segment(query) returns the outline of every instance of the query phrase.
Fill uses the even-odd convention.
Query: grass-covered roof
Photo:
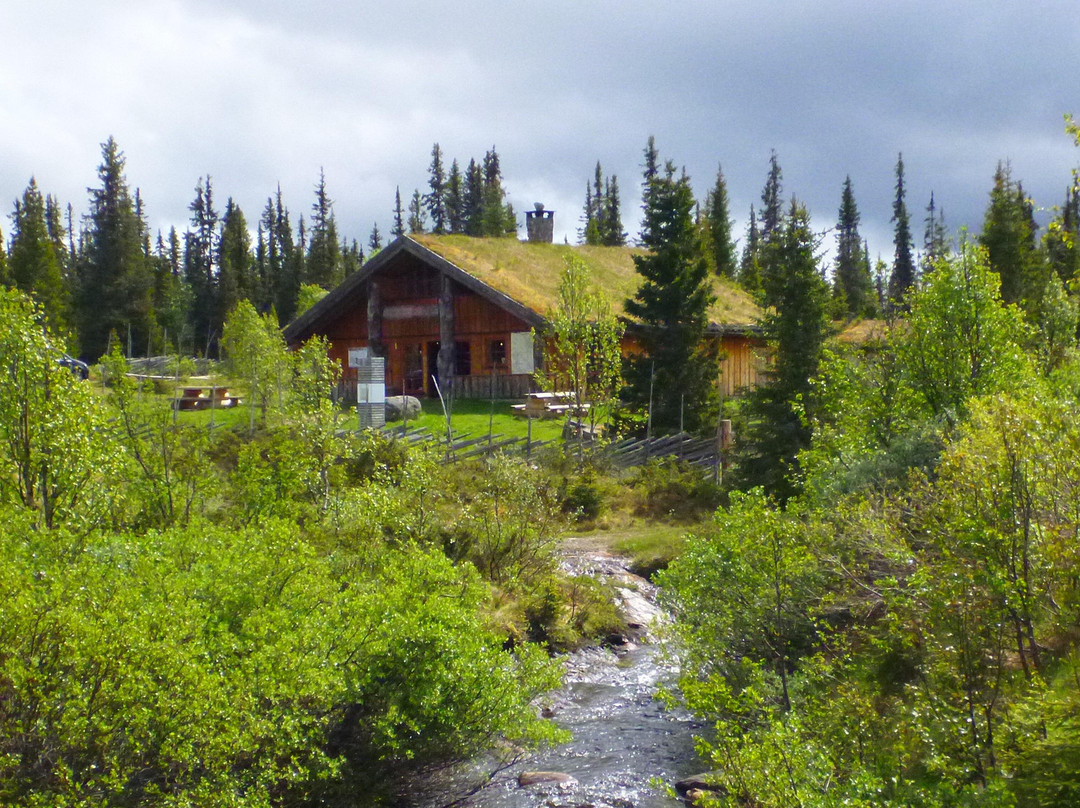
[[[593,283],[608,298],[616,314],[624,314],[624,301],[635,294],[640,279],[631,256],[644,251],[628,247],[577,246],[523,242],[513,238],[484,239],[461,236],[414,235],[410,236],[428,249],[495,289],[542,315],[550,315],[557,300],[559,282],[567,254],[576,253],[591,267]],[[760,311],[748,295],[734,283],[720,278],[714,278],[716,301],[709,310],[710,321],[718,325],[747,326],[757,323]]]

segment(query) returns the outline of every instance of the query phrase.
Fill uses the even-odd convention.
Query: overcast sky
[[[142,192],[151,229],[184,228],[197,179],[210,174],[219,210],[233,196],[253,225],[279,182],[292,217],[309,217],[315,184],[323,168],[341,233],[366,245],[373,223],[388,233],[396,185],[406,202],[414,188],[425,190],[432,143],[463,165],[496,145],[509,198],[520,216],[537,201],[556,211],[556,238],[576,241],[586,184],[597,161],[621,183],[625,229],[637,235],[642,150],[653,134],[662,157],[686,168],[701,199],[722,163],[740,240],[751,204],[759,204],[771,148],[778,152],[785,192],[807,203],[819,231],[835,225],[843,179],[850,174],[872,253],[891,259],[891,209],[897,152],[903,152],[913,230],[921,244],[923,212],[932,190],[950,228],[979,230],[996,163],[1005,159],[1039,207],[1060,205],[1080,154],[1063,131],[1062,114],[1080,111],[1080,13],[1076,0],[814,1],[475,0],[462,3],[342,0],[5,0],[0,20],[0,203],[8,214],[33,174],[42,190],[85,213],[104,139],[114,135],[127,158],[127,181]]]

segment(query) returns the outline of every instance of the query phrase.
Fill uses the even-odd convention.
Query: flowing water
[[[622,611],[631,626],[631,641],[616,649],[590,648],[567,656],[564,687],[548,695],[543,705],[553,721],[572,732],[572,742],[530,753],[499,772],[474,794],[461,798],[483,773],[496,768],[492,760],[480,761],[445,778],[438,793],[422,800],[431,808],[460,800],[459,805],[480,808],[577,808],[583,806],[622,808],[674,808],[682,803],[667,795],[664,785],[702,769],[691,740],[701,725],[682,709],[668,709],[654,698],[659,686],[674,682],[678,672],[674,661],[664,656],[650,629],[661,617],[654,606],[655,590],[647,581],[627,573],[622,562],[597,552],[569,553],[563,565],[568,571],[607,579],[617,587]],[[566,783],[541,783],[520,787],[517,778],[522,771],[562,772],[574,779]]]

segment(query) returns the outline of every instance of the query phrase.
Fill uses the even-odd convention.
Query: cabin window
[[[506,341],[501,339],[491,340],[488,344],[488,361],[491,368],[498,370],[505,369],[507,361]]]
[[[471,375],[471,356],[470,343],[467,341],[459,341],[455,343],[455,375],[460,376],[467,376]]]

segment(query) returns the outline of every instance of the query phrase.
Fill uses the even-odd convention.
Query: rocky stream
[[[563,688],[549,694],[543,705],[544,714],[574,735],[570,743],[525,754],[511,764],[500,767],[494,758],[477,761],[440,779],[435,793],[424,796],[421,808],[440,808],[451,805],[467,808],[674,808],[682,803],[667,794],[667,786],[702,768],[693,748],[693,735],[702,725],[682,709],[669,709],[654,698],[658,687],[677,678],[676,663],[663,654],[654,629],[664,619],[656,605],[656,588],[647,580],[628,572],[625,560],[571,541],[564,547],[563,568],[572,574],[588,574],[611,584],[617,596],[617,605],[629,629],[623,640],[609,647],[583,649],[568,656]]]

